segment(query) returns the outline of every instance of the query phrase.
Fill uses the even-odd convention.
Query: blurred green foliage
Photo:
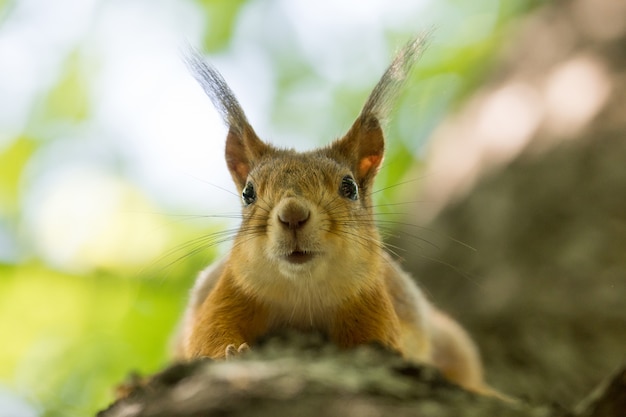
[[[75,50],[68,57],[65,62],[65,67],[60,78],[55,86],[49,92],[42,107],[43,117],[42,123],[49,121],[65,121],[73,123],[79,123],[87,119],[89,110],[88,83],[88,76],[87,71],[83,68],[80,51]]]
[[[132,370],[147,373],[154,372],[167,362],[169,340],[184,307],[188,291],[196,274],[216,253],[210,249],[202,250],[201,256],[185,256],[204,246],[202,238],[186,247],[185,243],[219,230],[219,223],[197,227],[184,223],[175,223],[162,214],[162,226],[172,238],[170,247],[178,248],[140,270],[126,265],[111,265],[107,268],[76,272],[60,272],[26,249],[16,255],[16,261],[0,266],[0,389],[3,385],[32,404],[44,416],[70,416],[89,415],[111,402],[113,388]],[[415,161],[414,156],[441,118],[481,82],[497,49],[509,29],[508,23],[534,4],[531,0],[483,2],[498,5],[497,23],[490,35],[472,43],[434,42],[414,73],[406,93],[400,97],[394,117],[387,129],[387,136],[392,138],[377,188],[386,190],[376,196],[380,202],[397,201],[393,185],[398,184]],[[48,142],[63,141],[63,136],[47,133],[65,124],[80,124],[89,117],[91,93],[88,84],[88,72],[83,66],[79,51],[70,51],[61,75],[34,110],[28,128],[0,151],[0,226],[18,248],[31,248],[35,242],[24,242],[22,216],[28,209],[21,193],[28,164]],[[273,121],[285,130],[311,125],[311,114],[294,111],[288,98],[304,83],[320,82],[320,75],[299,51],[292,50],[287,54],[277,50],[271,58],[276,62],[276,94],[270,112]],[[240,12],[250,2],[197,0],[197,4],[207,17],[203,43],[208,51],[218,51],[227,48]],[[348,127],[370,90],[338,87],[333,92],[329,132]],[[451,0],[432,7],[451,8],[462,14],[481,7]],[[413,34],[401,32],[381,33],[390,45],[401,45]],[[151,214],[161,211],[155,204]],[[42,136],[33,138],[33,132]]]
[[[25,136],[21,136],[13,141],[9,146],[0,153],[0,215],[13,219],[17,216],[19,205],[19,199],[20,183],[26,164],[33,155],[36,150],[37,144],[32,140]]]
[[[91,413],[111,400],[114,384],[123,380],[129,371],[152,372],[164,365],[168,352],[168,340],[185,301],[184,295],[190,284],[190,280],[137,279],[112,273],[96,272],[79,276],[57,272],[43,266],[30,264],[18,266],[0,265],[1,282],[0,332],[3,336],[0,375],[1,380],[13,380],[16,388],[22,395],[45,407],[46,415],[70,416]]]
[[[201,7],[208,19],[205,29],[205,33],[203,39],[203,45],[209,51],[217,51],[227,46],[231,38],[236,18],[241,8],[246,2],[246,0],[232,0],[227,2],[218,0],[196,0]]]

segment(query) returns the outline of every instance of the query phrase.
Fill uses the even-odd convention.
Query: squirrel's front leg
[[[399,321],[389,298],[385,296],[385,292],[376,289],[358,296],[343,305],[336,314],[330,333],[331,339],[340,347],[348,348],[368,343],[377,342],[400,353],[399,338]]]
[[[190,335],[185,345],[185,357],[189,359],[201,357],[209,357],[215,359],[234,356],[249,349],[248,343],[253,343],[267,328],[267,315],[260,305],[233,285],[228,276],[222,276],[214,289],[196,312]]]

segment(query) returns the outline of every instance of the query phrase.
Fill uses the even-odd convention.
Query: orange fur
[[[350,348],[366,343],[377,342],[390,349],[400,351],[399,339],[400,325],[390,300],[386,294],[382,284],[366,293],[358,294],[352,300],[347,300],[335,313],[330,331],[330,337],[339,347]]]
[[[221,358],[225,356],[226,348],[232,344],[238,347],[245,343],[253,343],[264,331],[267,327],[267,311],[262,305],[252,298],[244,294],[233,285],[232,278],[225,274],[220,279],[216,286],[199,308],[196,314],[197,318],[193,324],[191,335],[185,347],[184,355],[189,358],[206,356],[214,358]]]

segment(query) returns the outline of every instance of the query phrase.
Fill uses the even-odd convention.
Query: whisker
[[[421,177],[419,178],[415,178],[396,183],[379,189],[377,189],[369,193],[368,196],[371,196],[378,193],[404,185],[415,182],[423,180],[425,177]]]
[[[227,193],[235,197],[240,198],[239,194],[227,188],[223,187],[190,173],[191,172],[185,172],[186,175],[202,183],[213,187],[226,192]]]
[[[401,216],[406,217],[406,213],[400,212],[385,212],[356,214],[347,209],[341,212],[333,213],[334,217],[337,221],[348,222],[352,221],[355,224],[367,220],[371,225],[370,216],[375,218],[374,222],[379,227],[394,225],[396,225],[400,228],[410,228],[422,230],[450,241],[475,252],[478,250],[469,244],[444,233],[440,232],[428,227],[408,222],[382,219],[375,217],[388,216]],[[426,240],[427,239],[416,237],[418,236],[406,235],[411,236],[432,244],[433,243]],[[335,214],[345,215],[342,217]]]
[[[237,236],[244,235],[249,235],[257,230],[257,227],[244,227],[234,228],[215,232],[192,239],[181,244],[167,251],[154,262],[153,265],[162,262],[171,257],[176,257],[158,269],[163,271],[178,263],[212,247],[226,242],[235,240]]]

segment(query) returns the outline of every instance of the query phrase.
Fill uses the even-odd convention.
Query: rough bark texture
[[[494,399],[478,397],[449,384],[436,370],[406,363],[396,356],[375,346],[365,346],[352,351],[341,351],[313,336],[295,334],[275,339],[241,358],[224,362],[201,361],[172,367],[159,375],[145,387],[137,389],[130,397],[117,403],[100,415],[104,417],[139,416],[267,416],[377,416],[381,415],[406,416],[424,415],[433,416],[483,415],[516,416],[544,416],[553,415],[547,407],[532,408],[526,405],[510,405]]]
[[[349,351],[341,351],[314,335],[291,334],[273,338],[242,357],[227,361],[216,362],[209,360],[174,365],[154,377],[146,384],[137,384],[128,397],[113,404],[110,408],[99,413],[98,417],[180,417],[203,416],[336,416],[418,416],[441,417],[474,416],[526,417],[622,417],[626,408],[626,368],[609,380],[575,410],[569,412],[555,405],[531,405],[523,401],[509,403],[493,398],[477,396],[447,382],[435,369],[405,362],[397,356],[376,346],[365,346]]]
[[[513,82],[539,89],[546,73],[578,56],[597,64],[611,89],[591,118],[571,127],[555,124],[549,113],[534,130],[532,140],[543,152],[527,152],[505,168],[491,171],[469,194],[444,210],[427,230],[436,231],[424,237],[438,248],[432,253],[414,249],[415,239],[401,236],[393,244],[407,249],[405,267],[413,272],[434,301],[463,323],[481,346],[490,384],[522,401],[513,404],[472,395],[446,382],[432,369],[405,363],[395,356],[374,346],[341,352],[312,336],[291,336],[273,339],[241,358],[225,362],[203,361],[169,368],[99,415],[103,417],[140,416],[362,416],[530,416],[625,417],[626,409],[626,3],[609,0],[558,1],[534,14],[494,77],[493,86]]]

